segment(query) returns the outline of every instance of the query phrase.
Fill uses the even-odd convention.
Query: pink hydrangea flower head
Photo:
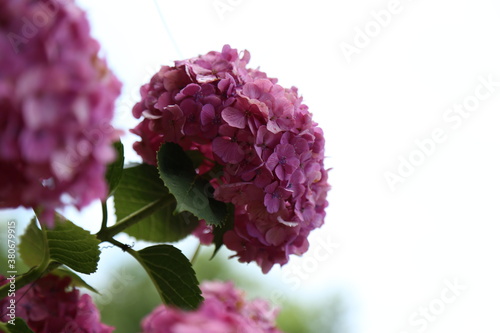
[[[121,84],[108,68],[104,60],[99,57],[99,44],[90,37],[89,25],[84,13],[70,0],[0,1],[0,185],[0,208],[23,206],[38,208],[44,211],[47,219],[41,221],[50,224],[53,210],[66,204],[82,208],[95,199],[104,199],[108,191],[104,177],[107,164],[115,158],[111,143],[117,140],[119,133],[110,126],[114,108],[114,102],[120,92]]]
[[[131,131],[142,138],[134,147],[147,163],[156,164],[156,153],[163,142],[175,142],[187,150],[198,150],[209,160],[222,166],[222,173],[215,172],[205,163],[197,172],[208,178],[215,187],[214,198],[221,201],[235,205],[234,228],[226,232],[223,238],[225,246],[234,251],[241,262],[257,262],[266,274],[274,264],[286,264],[291,254],[302,255],[308,248],[307,238],[310,232],[323,224],[327,204],[326,195],[329,189],[327,181],[328,175],[324,167],[324,139],[322,131],[315,122],[295,87],[285,88],[259,70],[246,68],[251,56],[246,50],[241,54],[227,45],[219,52],[213,52],[190,59],[175,62],[174,66],[163,66],[141,90],[141,101],[134,106],[133,115],[142,121]],[[211,229],[202,231],[199,227],[195,233],[207,241]]]
[[[277,310],[271,307],[268,302],[258,299],[247,301],[242,291],[235,288],[231,282],[204,282],[201,286],[203,293],[204,301],[200,307],[195,311],[188,312],[163,305],[158,306],[154,311],[142,320],[142,333],[280,333],[275,324]]]
[[[71,281],[69,277],[61,277],[49,274],[40,279],[32,284],[16,290],[15,299],[16,303],[16,316],[24,319],[28,326],[36,333],[74,332],[91,333],[110,333],[115,329],[100,322],[100,315],[90,296],[86,294],[81,295],[79,291],[73,287],[70,287]],[[4,311],[10,303],[10,297],[0,300],[3,315],[0,320],[6,322],[11,319],[8,314]],[[0,275],[0,285],[10,282],[4,277]]]

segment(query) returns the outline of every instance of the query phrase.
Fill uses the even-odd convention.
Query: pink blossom
[[[259,299],[247,301],[243,292],[235,288],[231,282],[204,282],[201,286],[203,293],[204,301],[200,307],[195,311],[188,312],[163,305],[158,306],[154,311],[142,320],[142,333],[280,333],[275,324],[277,310],[272,308],[266,301]]]
[[[15,298],[16,302],[16,316],[24,319],[30,328],[36,333],[74,332],[76,331],[84,333],[111,333],[115,329],[100,322],[100,315],[90,296],[86,294],[81,295],[78,290],[70,286],[72,280],[68,277],[61,277],[50,274],[41,278],[32,284],[16,290]],[[6,309],[10,301],[8,297],[0,300],[0,305],[2,309]],[[0,276],[0,286],[9,282],[5,277]],[[6,322],[11,319],[6,313],[0,320]]]
[[[255,148],[257,152],[262,159],[263,160],[267,161],[269,157],[273,152],[276,145],[280,142],[280,138],[282,134],[280,133],[275,134],[271,132],[264,126],[259,126],[256,137],[256,144]]]
[[[266,165],[270,171],[274,171],[280,180],[288,180],[293,173],[297,168],[299,166],[300,162],[296,154],[293,146],[289,144],[281,144],[276,147],[275,152],[270,155],[266,163]]]
[[[220,111],[216,111],[215,105],[211,104],[205,104],[202,108],[200,115],[201,123],[201,127],[203,134],[207,139],[211,139],[217,136],[219,128],[223,121],[221,116]]]
[[[275,213],[284,208],[285,200],[293,193],[289,190],[284,189],[286,188],[281,187],[277,181],[276,181],[266,187],[265,190],[266,194],[264,198],[264,203],[269,213]]]
[[[287,263],[291,254],[301,255],[307,250],[309,233],[323,224],[327,204],[326,195],[329,189],[327,172],[324,168],[324,139],[322,131],[315,122],[295,87],[284,88],[262,71],[246,68],[251,56],[247,51],[240,53],[225,44],[221,52],[213,51],[195,58],[175,62],[174,66],[164,66],[141,90],[141,101],[133,107],[134,116],[143,120],[131,131],[141,137],[134,147],[147,163],[156,164],[155,155],[161,144],[166,141],[177,143],[187,150],[197,150],[203,153],[208,162],[198,168],[198,173],[206,177],[215,188],[214,199],[234,205],[234,228],[226,232],[223,237],[225,246],[234,251],[241,262],[255,262],[267,273],[275,263],[281,265]],[[212,230],[203,224],[195,231],[206,243]],[[164,111],[165,107],[178,113],[174,117]]]
[[[51,226],[53,210],[69,203],[80,209],[96,199],[104,199],[107,194],[107,187],[104,177],[106,166],[115,158],[111,143],[117,140],[119,133],[110,126],[114,108],[114,102],[120,92],[121,84],[108,68],[105,61],[99,57],[99,44],[90,37],[90,28],[84,13],[71,1],[42,1],[20,0],[18,1],[0,1],[0,184],[0,208],[24,206],[44,210],[42,221]]]
[[[204,220],[200,220],[198,225],[192,233],[194,235],[199,238],[200,242],[205,245],[210,245],[213,241],[214,236],[213,231],[213,226],[209,225],[208,226]]]
[[[245,138],[245,133],[238,129],[239,128],[232,127],[228,124],[224,124],[219,127],[219,136],[213,139],[212,145],[213,153],[221,159],[223,164],[229,163],[234,164],[241,162],[245,156],[244,148],[241,139]]]

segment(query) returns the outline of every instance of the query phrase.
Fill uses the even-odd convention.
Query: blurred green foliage
[[[275,280],[272,284],[268,275],[251,274],[241,269],[243,264],[239,263],[235,260],[226,260],[230,253],[222,248],[216,257],[210,260],[213,250],[213,246],[202,250],[196,260],[194,266],[199,281],[210,280],[231,280],[239,288],[244,290],[249,298],[258,298],[270,299],[281,309],[278,318],[278,326],[284,333],[344,333],[348,331],[345,320],[346,316],[345,303],[340,296],[331,292],[327,292],[320,298],[314,299],[303,297],[299,297],[285,287],[277,288]],[[124,255],[119,258],[121,267],[111,272],[102,279],[108,280],[105,286],[98,288],[100,295],[91,294],[101,311],[101,321],[116,328],[115,333],[136,333],[141,331],[140,326],[141,320],[153,310],[161,301],[156,290],[147,275],[137,262],[129,256]],[[7,246],[6,242],[0,241],[0,262],[6,263]],[[29,268],[18,257],[16,264],[19,273],[26,272]],[[6,223],[0,223],[0,239],[6,239]],[[7,265],[1,264],[0,274],[5,274]],[[102,269],[96,274],[107,274],[111,270]],[[17,228],[18,237],[24,232],[21,228]],[[272,295],[279,295],[279,299],[272,299]]]
[[[148,314],[161,302],[157,293],[151,282],[138,264],[128,260],[116,275],[111,277],[109,285],[100,291],[101,295],[94,297],[101,311],[102,321],[109,325],[116,327],[115,333],[135,333],[140,332],[140,321]],[[305,299],[296,297],[284,287],[278,306],[281,310],[278,319],[278,326],[285,333],[343,333],[347,332],[344,325],[345,311],[343,303],[338,295],[326,293],[321,299]],[[237,287],[244,290],[249,298],[257,297],[267,299],[272,295],[275,288],[253,274],[247,274],[238,269],[241,264],[233,260],[227,260],[227,251],[222,250],[214,259],[209,260],[214,247],[209,247],[201,251],[194,265],[199,281],[210,280],[232,280]]]

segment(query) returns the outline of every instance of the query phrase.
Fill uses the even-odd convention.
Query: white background
[[[331,168],[328,216],[322,229],[311,236],[311,251],[282,269],[274,268],[266,279],[272,279],[283,288],[314,297],[327,290],[338,290],[348,297],[350,329],[354,333],[383,332],[498,332],[500,305],[499,233],[500,171],[500,64],[500,4],[495,0],[455,1],[406,0],[396,1],[317,1],[211,0],[157,1],[115,1],[81,0],[78,4],[87,9],[93,28],[93,35],[100,41],[109,64],[124,83],[115,124],[124,130],[136,124],[129,111],[138,98],[138,90],[160,66],[220,48],[227,43],[236,48],[249,50],[252,56],[250,67],[259,67],[285,86],[297,85],[315,119],[325,131],[327,166]],[[418,158],[416,140],[430,140],[435,129],[441,129],[446,136],[410,175],[392,189],[384,176],[388,171],[397,175],[401,159]],[[476,91],[487,92],[479,78],[490,78],[496,83],[491,94],[460,124],[443,118],[449,108],[470,99]],[[444,280],[455,281],[467,288],[447,304],[441,301],[443,291],[447,301],[453,295]],[[372,15],[392,6],[399,9],[381,26]],[[438,314],[424,323],[418,315],[419,307],[430,307]],[[340,46],[348,44],[357,48],[357,52],[347,57]],[[319,245],[331,241],[339,246],[331,254]],[[362,46],[359,30],[371,29]],[[130,146],[136,138],[129,134],[124,143]],[[412,316],[420,319],[419,324],[409,322]],[[129,151],[128,160],[137,159]]]

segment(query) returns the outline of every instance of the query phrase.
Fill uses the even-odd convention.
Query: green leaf
[[[168,191],[159,177],[158,170],[153,166],[145,164],[141,164],[130,168],[125,168],[123,171],[122,179],[114,195],[115,207],[118,222],[122,220],[153,202],[162,199],[165,203],[161,209],[143,219],[142,221],[126,229],[125,232],[138,239],[155,242],[172,242],[180,240],[189,235],[198,226],[198,220],[190,213],[174,214],[176,203],[175,198]]]
[[[68,276],[70,277],[72,281],[71,285],[75,286],[76,287],[80,287],[85,288],[95,293],[99,294],[99,293],[96,289],[91,286],[86,282],[78,275],[74,272],[64,268],[59,268],[52,271],[51,270],[51,274],[56,275],[61,277]]]
[[[124,149],[123,145],[120,140],[113,144],[117,156],[115,161],[107,166],[106,179],[108,186],[108,196],[112,196],[120,181],[122,174],[124,163]]]
[[[33,218],[30,223],[27,227],[23,235],[20,237],[19,252],[21,258],[26,265],[33,267],[41,264],[48,249],[45,245],[45,239],[43,231],[38,228],[36,222],[36,218]]]
[[[51,229],[46,229],[47,238],[50,256],[51,259],[65,265],[74,270],[85,274],[89,274],[96,271],[100,253],[99,246],[100,241],[88,231],[74,224],[60,215],[56,213],[55,222],[55,226]]]
[[[198,150],[187,150],[189,151],[185,151],[186,155],[189,157],[193,164],[194,168],[198,168],[203,162],[205,160],[205,156]]]
[[[183,309],[196,309],[202,301],[201,291],[198,287],[199,283],[188,259],[184,256],[180,250],[171,245],[156,245],[131,253],[140,263],[149,275],[158,291],[163,301],[166,305],[173,305]]]
[[[46,228],[42,230],[38,228],[34,219],[32,220],[25,233],[21,238],[20,247],[19,251],[23,260],[27,265],[32,266],[40,265],[47,251],[50,260],[63,264],[78,272],[89,274],[96,271],[100,253],[99,246],[100,241],[96,237],[96,236],[67,220],[62,216],[56,213],[54,227],[50,229]]]
[[[234,227],[234,207],[232,204],[228,204],[228,217],[225,224],[222,226],[215,226],[213,230],[214,237],[213,240],[213,244],[215,244],[215,248],[213,253],[210,259],[213,259],[223,244],[223,237],[226,232],[233,229]]]
[[[176,212],[188,211],[200,219],[204,219],[209,224],[219,226],[224,225],[227,215],[227,208],[225,203],[216,200],[212,198],[213,189],[208,181],[197,176],[193,163],[187,154],[176,144],[167,142],[163,144],[158,153],[158,167],[161,178],[165,185],[174,196],[177,202]]]
[[[34,333],[29,327],[23,319],[18,317],[14,317],[13,321],[16,325],[12,325],[9,323],[0,323],[2,324],[0,328],[6,332],[4,333]]]

